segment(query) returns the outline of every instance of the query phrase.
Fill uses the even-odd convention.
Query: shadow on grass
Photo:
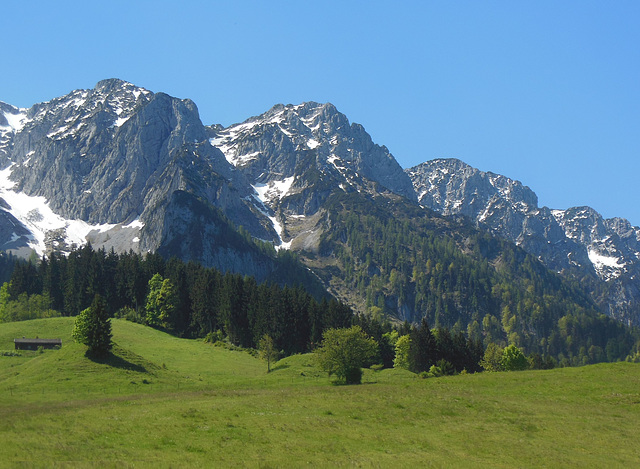
[[[330,385],[335,386],[361,386],[372,385],[377,384],[377,381],[366,381],[360,382],[348,383],[343,380],[330,380]]]
[[[290,365],[285,363],[281,364],[279,364],[275,366],[271,367],[271,372],[285,369],[290,368]]]
[[[111,367],[125,370],[139,372],[143,373],[147,373],[148,371],[144,366],[131,362],[120,356],[116,355],[112,352],[109,352],[109,354],[102,357],[98,357],[87,354],[86,356],[91,360],[96,363],[107,365]]]

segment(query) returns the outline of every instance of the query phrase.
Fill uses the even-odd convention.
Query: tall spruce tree
[[[426,318],[423,318],[419,327],[412,329],[410,336],[410,347],[409,360],[410,370],[416,373],[429,370],[431,366],[436,363],[437,353],[437,348],[436,341],[432,333]]]
[[[87,346],[87,356],[102,358],[108,355],[112,347],[112,335],[110,319],[105,301],[100,295],[95,295],[92,303],[90,307],[84,310],[77,316],[72,334],[74,340]]]

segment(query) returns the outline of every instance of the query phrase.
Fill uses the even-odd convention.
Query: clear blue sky
[[[456,157],[476,167],[518,179],[538,193],[540,204],[558,208],[589,204],[606,217],[621,216],[640,226],[639,186],[640,166],[640,1],[624,1],[374,1],[242,1],[212,2],[118,1],[25,1],[4,3],[0,17],[2,64],[0,100],[22,107],[63,95],[76,88],[92,88],[100,79],[118,77],[152,90],[195,100],[204,123],[232,124],[263,112],[276,103],[331,102],[353,122],[362,123],[376,143],[386,145],[404,168],[438,157]]]

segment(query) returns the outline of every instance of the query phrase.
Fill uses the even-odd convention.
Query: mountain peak
[[[124,88],[138,88],[133,84],[124,80],[117,78],[110,78],[108,79],[101,80],[96,84],[94,89],[97,91],[107,92]]]
[[[20,109],[10,104],[0,101],[0,119],[2,119],[2,115],[5,113],[14,114],[18,114],[20,111]]]
[[[538,205],[537,195],[528,187],[517,181],[494,173],[481,171],[457,159],[434,159],[405,170],[412,180],[420,203],[436,211],[449,215],[460,214],[475,218],[478,211],[485,210],[487,203],[495,196],[513,205],[521,205],[527,209],[536,209]]]
[[[452,167],[459,168],[471,168],[471,166],[457,158],[436,158],[416,165],[416,168],[428,166]]]
[[[375,144],[360,124],[351,124],[346,116],[338,111],[333,104],[310,101],[296,105],[275,105],[267,112],[223,129],[209,127],[214,137],[210,139],[210,143],[221,150],[229,162],[242,170],[252,179],[261,183],[280,181],[295,175],[304,168],[309,169],[308,159],[311,151],[319,171],[327,170],[341,175],[344,185],[356,187],[361,185],[360,177],[365,178],[396,194],[415,200],[415,195],[409,178],[386,148]]]

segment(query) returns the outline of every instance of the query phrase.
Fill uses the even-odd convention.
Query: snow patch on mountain
[[[617,257],[609,256],[605,255],[590,247],[588,250],[588,256],[599,276],[603,279],[608,281],[616,278],[620,276],[626,264],[623,260]]]
[[[272,181],[267,184],[258,183],[252,186],[253,187],[262,203],[270,203],[277,199],[280,199],[288,193],[294,180],[293,176],[280,181]]]
[[[278,219],[273,215],[273,211],[268,208],[275,201],[285,196],[289,192],[294,180],[293,176],[280,181],[272,181],[267,184],[258,183],[251,186],[255,189],[254,199],[260,204],[255,207],[270,220],[274,229],[278,235],[279,239],[279,245],[275,247],[278,249],[290,249],[291,245],[291,241],[286,242],[283,240],[284,228]]]
[[[7,132],[11,131],[16,132],[20,131],[29,120],[27,117],[27,109],[21,109],[15,108],[16,113],[10,112],[4,112],[3,115],[8,125],[0,125],[0,132]]]
[[[238,146],[237,141],[238,137],[248,132],[258,124],[257,122],[250,122],[248,123],[244,123],[232,128],[226,130],[220,133],[217,137],[209,139],[209,143],[214,147],[218,148],[224,155],[227,161],[234,166],[241,166],[254,159],[257,159],[260,153],[258,152],[252,152],[245,154],[238,154]]]
[[[21,109],[0,102],[0,153],[6,153],[11,139],[13,135],[21,130],[30,120],[27,116],[27,109]],[[4,107],[5,111],[1,111]]]
[[[138,219],[137,219],[126,225],[122,227],[125,228],[134,228],[141,229],[146,225]]]
[[[346,171],[347,168],[339,165],[335,162],[340,161],[341,163],[341,159],[337,156],[332,154],[327,158],[327,162],[334,166],[336,169],[342,173],[342,171]]]
[[[91,225],[81,220],[68,220],[56,214],[52,211],[44,197],[33,197],[13,190],[15,183],[10,178],[13,165],[0,172],[0,196],[10,207],[7,211],[23,224],[31,233],[29,246],[41,256],[46,252],[45,240],[52,232],[60,232],[65,243],[70,246],[74,244],[78,246],[86,244],[86,237],[91,231],[104,232],[116,226],[111,224]]]

